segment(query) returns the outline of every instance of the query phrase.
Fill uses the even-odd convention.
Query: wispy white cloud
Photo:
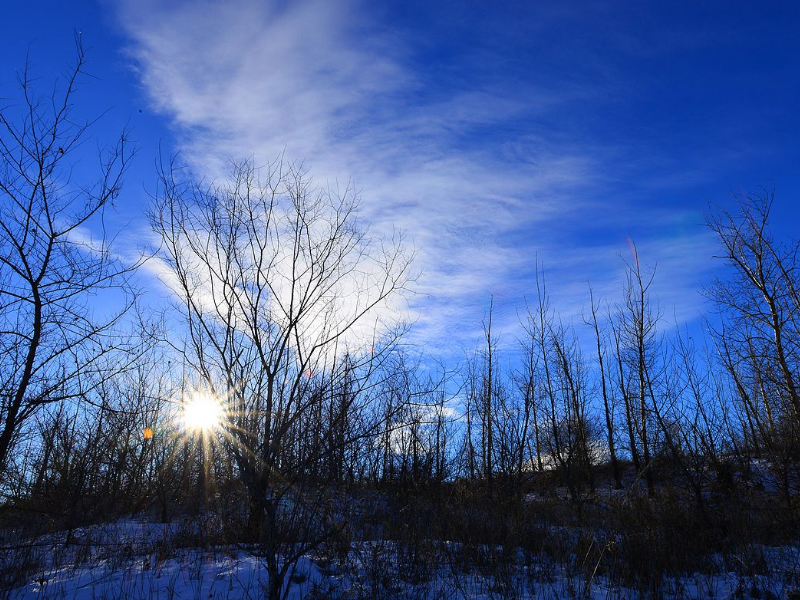
[[[526,82],[498,89],[471,79],[457,89],[442,85],[433,93],[425,93],[431,75],[418,72],[411,57],[414,49],[398,34],[383,32],[356,0],[287,2],[247,0],[220,2],[125,0],[120,14],[131,40],[130,51],[153,106],[172,121],[185,159],[199,172],[212,178],[223,173],[228,160],[253,156],[264,163],[281,154],[303,160],[319,183],[352,177],[362,192],[364,217],[378,233],[401,228],[416,247],[421,275],[418,295],[412,302],[417,314],[417,338],[445,345],[472,344],[491,294],[506,325],[514,323],[524,295],[529,294],[537,255],[551,274],[550,283],[567,313],[579,314],[589,280],[605,282],[609,291],[623,264],[618,255],[626,248],[624,232],[597,239],[597,229],[604,222],[619,228],[627,215],[611,213],[602,194],[609,158],[620,158],[616,151],[586,140],[580,144],[558,132],[565,108],[584,92],[573,86],[556,91]],[[659,279],[665,282],[664,303],[693,298],[698,273],[697,258],[707,240],[699,234],[679,235],[662,230],[653,234],[646,245],[648,261],[660,265]],[[593,242],[580,239],[594,228]]]

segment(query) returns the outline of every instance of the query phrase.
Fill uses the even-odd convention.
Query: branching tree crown
[[[42,405],[82,396],[90,386],[110,372],[103,363],[120,339],[107,335],[133,302],[129,296],[121,309],[97,319],[87,302],[103,289],[127,289],[132,268],[122,265],[110,251],[105,236],[89,233],[102,225],[102,212],[120,192],[122,178],[132,154],[125,131],[111,147],[102,152],[94,181],[77,180],[73,177],[80,145],[87,139],[92,122],[75,121],[73,103],[86,63],[85,51],[77,38],[75,63],[69,71],[63,88],[44,99],[35,93],[32,76],[27,66],[19,77],[21,102],[0,105],[0,479],[4,471],[12,444],[25,423]]]
[[[208,186],[188,180],[174,164],[161,170],[160,187],[151,209],[151,224],[162,242],[159,256],[166,268],[166,282],[173,288],[185,321],[185,357],[201,383],[223,400],[227,415],[224,441],[249,492],[256,535],[264,544],[270,570],[270,597],[276,597],[290,559],[278,566],[279,547],[293,557],[299,548],[284,545],[298,538],[296,529],[289,536],[283,501],[290,494],[294,503],[314,504],[317,518],[322,511],[313,495],[297,488],[321,464],[337,464],[323,456],[339,452],[347,437],[371,431],[358,387],[385,357],[385,333],[395,340],[381,314],[408,287],[410,260],[397,239],[387,242],[368,234],[356,221],[357,199],[351,187],[343,191],[315,188],[300,168],[282,161],[258,170],[251,161],[235,165],[227,183]],[[316,541],[325,529],[316,525],[299,536]]]

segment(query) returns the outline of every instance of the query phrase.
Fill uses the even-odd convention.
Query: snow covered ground
[[[187,525],[166,526],[142,521],[126,520],[112,524],[74,530],[70,545],[65,547],[66,532],[12,545],[6,540],[2,557],[5,578],[14,577],[13,569],[27,567],[24,577],[2,597],[19,600],[55,598],[93,600],[104,598],[140,600],[162,598],[173,600],[196,599],[234,600],[264,598],[268,579],[265,561],[239,545],[209,549],[182,548],[178,545]],[[609,574],[594,572],[591,565],[574,566],[553,564],[520,551],[516,559],[495,569],[485,566],[465,569],[456,545],[428,545],[428,555],[410,554],[407,548],[392,542],[364,542],[351,545],[349,550],[321,551],[301,558],[288,583],[287,598],[384,598],[477,599],[490,598],[573,599],[632,599],[644,597],[643,592],[610,584]],[[772,575],[747,576],[721,568],[715,575],[693,573],[664,582],[659,592],[665,598],[744,599],[748,598],[785,599],[800,598],[796,593],[800,548],[761,549],[761,554],[772,568]]]

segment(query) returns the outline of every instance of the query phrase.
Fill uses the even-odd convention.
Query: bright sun
[[[200,392],[195,392],[185,403],[183,407],[183,420],[188,429],[199,431],[205,431],[212,430],[220,426],[223,411],[218,399],[208,393]]]

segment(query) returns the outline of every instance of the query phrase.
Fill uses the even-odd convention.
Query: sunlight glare
[[[223,411],[219,400],[210,394],[203,392],[195,392],[188,401],[185,402],[183,409],[183,419],[185,424],[188,429],[196,431],[208,431],[219,427],[223,416]]]

